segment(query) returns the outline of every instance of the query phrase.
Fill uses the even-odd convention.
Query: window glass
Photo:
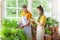
[[[9,7],[16,7],[16,0],[6,0],[6,6]]]
[[[9,17],[16,17],[16,9],[11,9],[7,8],[6,11],[6,16]]]

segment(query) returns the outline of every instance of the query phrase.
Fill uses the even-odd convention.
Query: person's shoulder
[[[27,12],[31,15],[33,14],[29,11]]]
[[[46,19],[46,16],[44,15],[43,14],[41,18]]]
[[[24,11],[22,11],[21,13],[22,17],[24,15]]]
[[[28,13],[31,13],[29,10]]]
[[[24,13],[24,11],[20,12],[23,13]]]
[[[47,17],[44,15],[42,15],[42,17]]]

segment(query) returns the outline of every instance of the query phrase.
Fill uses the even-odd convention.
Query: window
[[[33,12],[32,10],[33,14],[33,16],[37,17],[35,16],[37,16],[36,7],[40,5],[44,8],[44,12],[46,16],[51,16],[52,15],[51,12],[52,8],[52,4],[50,0],[33,0],[32,2],[33,6],[32,4],[33,8]],[[48,15],[48,13],[49,13],[49,14]]]
[[[29,0],[5,0],[5,10],[4,15],[5,13],[5,18],[21,18],[22,5],[27,5],[27,6],[31,4],[27,2],[31,2],[32,4],[31,3],[32,7],[32,9],[31,7],[33,17],[37,17],[36,7],[40,5],[44,8],[44,13],[48,16],[47,14],[49,13],[49,17],[51,15],[51,11],[52,7],[51,2],[48,0],[32,0],[32,3],[31,0],[27,1]],[[51,6],[51,7],[50,8],[50,6]],[[28,7],[28,9],[29,9],[29,8]]]
[[[25,5],[23,4],[28,5],[28,1],[26,0],[5,0],[5,10],[4,15],[5,13],[5,18],[20,18],[21,15],[20,14],[22,10],[22,5]]]

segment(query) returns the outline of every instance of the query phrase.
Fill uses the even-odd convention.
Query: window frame
[[[16,7],[7,7],[6,4],[6,0],[4,2],[4,18],[17,18],[15,19],[20,18],[22,18],[18,16],[18,9],[22,9],[22,8],[18,6],[18,0],[16,0]],[[7,8],[9,9],[12,8],[10,9],[15,9],[16,11],[16,16],[14,17],[7,17],[7,13],[6,12]]]
[[[7,18],[17,18],[15,19],[22,18],[18,16],[18,9],[22,9],[22,8],[18,6],[18,0],[16,0],[16,7],[6,7],[6,0],[4,2],[4,17]],[[16,9],[16,17],[7,17],[6,9],[8,8],[12,8]],[[37,9],[35,8],[32,9],[32,7],[33,3],[32,5],[33,0],[28,0],[28,9],[31,13],[33,9]],[[42,0],[42,4],[43,4],[43,1],[45,0]],[[34,16],[34,18],[38,18],[36,17]],[[42,5],[42,6],[43,6],[44,5]],[[52,14],[51,13],[51,15],[52,15]]]

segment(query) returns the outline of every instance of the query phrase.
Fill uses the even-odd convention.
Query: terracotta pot
[[[55,28],[55,29],[58,34],[58,27]]]

